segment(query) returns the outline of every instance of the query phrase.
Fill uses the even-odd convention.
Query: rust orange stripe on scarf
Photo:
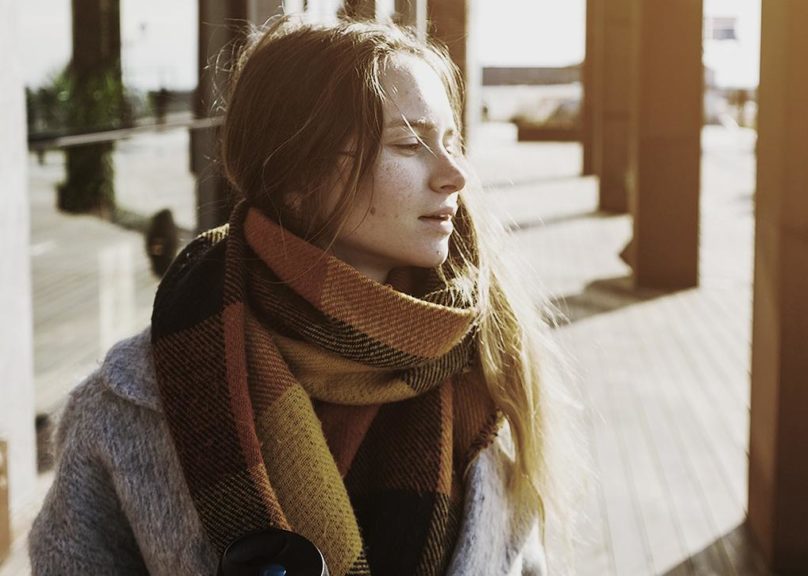
[[[389,286],[378,284],[343,262],[293,235],[253,208],[248,212],[245,224],[245,232],[248,244],[275,273],[299,294],[324,313],[353,327],[383,344],[407,354],[424,358],[437,358],[444,355],[466,335],[475,317],[474,310],[450,308],[423,301],[398,292]],[[426,326],[432,333],[423,334]]]

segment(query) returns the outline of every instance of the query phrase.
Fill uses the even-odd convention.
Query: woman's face
[[[387,98],[383,105],[384,125],[378,157],[368,176],[359,188],[356,201],[350,209],[342,232],[332,248],[333,254],[377,282],[384,282],[392,268],[404,266],[435,267],[443,263],[447,257],[459,195],[465,185],[464,159],[461,154],[458,131],[444,85],[437,73],[424,60],[408,55],[398,55],[391,60],[381,79]]]

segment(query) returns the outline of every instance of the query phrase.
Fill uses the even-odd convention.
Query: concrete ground
[[[743,527],[746,505],[754,197],[754,132],[707,127],[703,133],[701,261],[700,288],[666,293],[633,288],[629,269],[617,256],[632,234],[629,216],[597,213],[597,180],[579,177],[581,148],[575,144],[516,144],[510,125],[485,125],[473,156],[493,211],[510,228],[509,247],[525,262],[523,277],[534,298],[550,298],[567,316],[553,334],[571,357],[582,398],[583,423],[592,471],[588,492],[581,497],[574,551],[575,573],[582,575],[766,575]],[[30,168],[32,224],[31,248],[35,319],[35,371],[38,411],[55,412],[71,387],[93,368],[114,341],[147,325],[156,281],[149,272],[141,235],[91,217],[61,215],[54,210],[54,186],[64,171],[60,154],[49,153],[40,167],[32,156]],[[187,135],[172,131],[120,143],[116,159],[118,200],[123,207],[147,215],[169,206],[182,226],[193,228],[193,181],[187,171]],[[0,576],[28,573],[23,534],[39,503],[15,520],[18,536],[12,558],[0,569]],[[547,527],[552,559],[559,548],[554,522]],[[46,473],[40,479],[43,494],[50,479]]]

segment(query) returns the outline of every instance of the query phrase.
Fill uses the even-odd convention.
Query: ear
[[[284,207],[291,215],[297,219],[302,217],[304,194],[296,189],[295,191],[291,191],[284,194],[283,201]]]

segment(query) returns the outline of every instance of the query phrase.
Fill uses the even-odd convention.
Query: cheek
[[[414,174],[398,163],[392,162],[381,164],[375,174],[372,201],[370,208],[370,214],[385,218],[392,218],[396,219],[402,216],[407,207],[413,205],[414,193],[416,186],[416,179]]]

